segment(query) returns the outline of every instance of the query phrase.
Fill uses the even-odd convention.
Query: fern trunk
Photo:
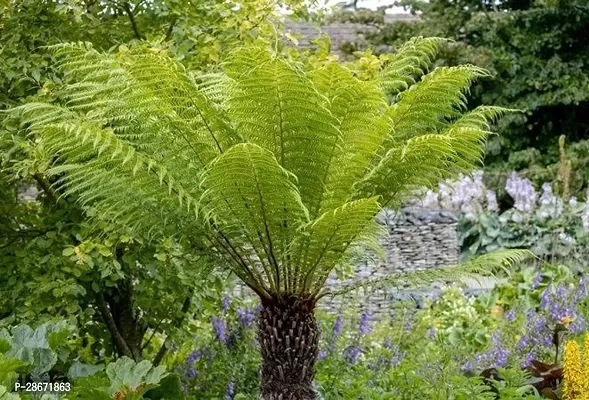
[[[314,400],[316,397],[313,385],[315,362],[317,358],[319,331],[314,314],[315,302],[311,300],[304,300],[297,297],[278,297],[271,300],[262,301],[258,330],[258,338],[260,345],[262,358],[261,379],[261,400]]]

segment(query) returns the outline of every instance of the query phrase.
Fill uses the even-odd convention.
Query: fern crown
[[[100,217],[154,236],[182,233],[211,254],[215,262],[230,269],[263,298],[289,294],[317,298],[326,294],[325,281],[333,268],[346,262],[356,248],[376,247],[380,230],[373,217],[382,206],[398,206],[415,188],[435,185],[441,180],[470,170],[480,163],[490,122],[506,110],[483,106],[467,112],[465,95],[474,80],[488,74],[476,66],[440,67],[427,74],[442,39],[415,38],[406,44],[369,78],[358,73],[358,63],[342,65],[333,62],[295,63],[259,44],[235,51],[224,64],[222,73],[197,74],[187,71],[180,63],[155,50],[124,48],[113,54],[100,53],[87,44],[61,44],[53,48],[66,80],[54,103],[29,103],[11,110],[54,160],[49,172],[60,192],[77,200],[83,207],[92,207]]]

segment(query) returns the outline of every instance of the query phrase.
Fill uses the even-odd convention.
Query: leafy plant
[[[53,48],[60,68],[69,77],[54,103],[28,103],[11,112],[57,161],[48,172],[65,195],[76,199],[95,220],[116,224],[148,237],[165,237],[181,231],[188,245],[201,252],[200,265],[215,265],[231,270],[262,299],[259,335],[262,356],[261,395],[314,398],[312,382],[319,335],[314,315],[316,301],[331,292],[324,286],[329,273],[358,247],[375,246],[380,230],[373,218],[381,206],[400,204],[416,187],[434,185],[441,179],[470,169],[481,160],[489,121],[500,116],[506,110],[486,106],[462,115],[466,91],[473,81],[488,74],[473,65],[436,69],[411,86],[423,65],[428,64],[440,40],[416,39],[378,70],[361,77],[357,64],[345,67],[330,61],[308,63],[291,61],[261,44],[236,50],[213,81],[202,76],[199,83],[161,48],[121,47],[113,54],[100,53],[87,44],[63,44]],[[514,262],[528,255],[525,251],[496,255],[463,267],[463,272],[481,271],[481,267]],[[385,97],[404,88],[394,82],[411,85],[390,105]],[[438,273],[460,275],[460,269],[446,269]]]

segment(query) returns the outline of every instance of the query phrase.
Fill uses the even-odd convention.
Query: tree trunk
[[[262,300],[262,307],[258,324],[258,340],[260,344],[262,358],[261,379],[261,400],[315,400],[316,396],[313,388],[314,368],[317,356],[319,332],[316,320],[314,315],[315,301],[293,297],[278,297],[271,300]]]
[[[115,290],[106,297],[109,307],[117,328],[129,349],[134,360],[138,362],[142,360],[142,343],[145,332],[145,328],[141,322],[138,311],[135,307],[134,300],[133,285],[129,278],[120,281]]]

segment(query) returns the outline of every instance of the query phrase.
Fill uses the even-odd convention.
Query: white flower
[[[438,195],[434,192],[430,190],[428,190],[425,195],[422,202],[424,207],[426,208],[435,209],[439,209],[440,205],[438,199]]]
[[[538,216],[541,218],[557,218],[562,215],[563,211],[563,200],[553,194],[552,188],[550,183],[544,183],[542,186],[542,194],[540,197],[539,202],[540,206],[538,210]]]
[[[562,243],[566,245],[572,245],[576,244],[576,242],[575,238],[571,236],[564,232],[561,232],[558,236]]]
[[[520,177],[516,172],[513,172],[506,181],[505,190],[514,200],[514,208],[525,213],[530,214],[534,211],[537,195],[535,190],[531,181],[525,178]]]
[[[487,206],[487,211],[492,212],[498,211],[499,209],[496,194],[493,190],[488,190],[486,194]]]

